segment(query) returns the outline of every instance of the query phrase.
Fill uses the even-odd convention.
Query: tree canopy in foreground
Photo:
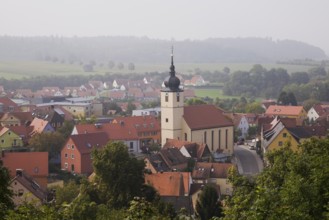
[[[294,152],[287,146],[279,150],[271,152],[267,155],[268,165],[260,175],[254,178],[248,178],[239,175],[236,170],[231,170],[230,179],[234,188],[234,195],[226,200],[225,219],[303,219],[329,219],[329,168],[328,164],[329,158],[329,138],[325,139],[311,139],[300,145],[298,152]]]

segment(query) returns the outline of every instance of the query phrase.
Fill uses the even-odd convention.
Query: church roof
[[[229,118],[225,116],[223,111],[215,106],[213,105],[193,105],[189,106],[185,106],[184,109],[184,113],[183,117],[187,124],[190,128],[192,130],[196,130],[214,128],[220,127],[233,126],[233,122]]]

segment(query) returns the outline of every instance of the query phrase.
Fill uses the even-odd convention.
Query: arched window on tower
[[[169,100],[169,96],[167,92],[165,95],[165,102],[168,102]]]

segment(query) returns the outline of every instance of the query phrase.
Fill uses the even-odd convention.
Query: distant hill
[[[271,62],[292,60],[299,59],[309,59],[318,60],[327,59],[325,52],[320,48],[301,42],[290,40],[275,41],[265,38],[213,38],[205,40],[196,40],[174,41],[151,39],[144,37],[74,37],[70,38],[62,37],[22,37],[0,36],[0,60],[52,60],[60,62],[106,62],[110,61],[127,62],[163,63],[168,61],[171,45],[173,44],[175,48],[175,60],[178,62],[197,62],[201,63],[220,62]]]

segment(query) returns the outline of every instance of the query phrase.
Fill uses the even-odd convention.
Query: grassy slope
[[[65,64],[48,62],[26,61],[0,61],[0,77],[4,77],[8,79],[17,79],[25,77],[45,75],[66,75],[89,74],[105,74],[106,72],[123,74],[130,73],[161,72],[169,71],[169,64],[157,64],[135,63],[136,70],[130,71],[126,68],[122,70],[119,70],[115,68],[111,70],[105,67],[96,66],[93,73],[87,73],[82,70],[82,66],[75,64]],[[205,71],[214,71],[216,70],[221,71],[225,67],[229,67],[232,72],[239,70],[243,70],[247,71],[251,69],[254,64],[252,63],[176,63],[176,69],[177,73],[192,74],[198,69]],[[300,71],[306,71],[311,68],[308,66],[296,65],[262,64],[267,69],[282,67],[290,73]]]

